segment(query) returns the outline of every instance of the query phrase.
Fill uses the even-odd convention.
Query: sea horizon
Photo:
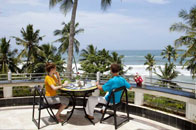
[[[154,57],[156,62],[156,71],[159,73],[161,72],[157,69],[158,66],[161,66],[161,68],[164,68],[165,63],[169,62],[166,60],[168,59],[163,59],[161,55],[162,50],[109,50],[110,53],[115,51],[116,52],[120,55],[124,55],[123,62],[124,66],[125,65],[124,69],[125,71],[128,67],[132,67],[132,69],[127,72],[127,74],[134,75],[137,73],[141,74],[140,75],[149,77],[149,71],[146,70],[146,67],[148,66],[144,65],[144,64],[146,60],[145,57],[148,53],[150,53],[155,56]],[[180,64],[180,58],[179,58],[175,61],[173,61],[176,66],[176,71],[180,72],[179,76],[175,79],[174,80],[180,81],[184,80],[182,81],[188,82],[195,83],[195,79],[194,81],[192,78],[190,73],[191,72],[186,69],[182,69],[183,65]],[[80,52],[77,56],[75,52],[74,54],[76,59],[78,69],[79,67],[80,69],[79,59],[81,58],[80,56],[81,50]],[[67,60],[67,54],[63,54],[62,56]],[[154,73],[153,76],[154,78],[158,78]],[[74,68],[74,63],[73,66]]]

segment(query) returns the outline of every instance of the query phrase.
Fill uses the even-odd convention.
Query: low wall
[[[133,104],[129,104],[128,109],[129,107],[129,113],[135,115],[139,116],[160,122],[177,128],[185,130],[196,130],[196,123],[193,122],[181,117],[166,113],[148,108],[147,107],[139,106]],[[28,105],[32,105],[33,103],[33,97],[17,97],[13,98],[6,98],[0,99],[0,106],[3,107],[11,106]],[[82,98],[78,98],[76,104],[82,106],[83,104]],[[118,111],[125,112],[126,112],[125,104],[123,104],[122,108]],[[36,97],[36,101],[38,101],[38,97]]]

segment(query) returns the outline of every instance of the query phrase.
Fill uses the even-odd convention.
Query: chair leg
[[[40,129],[40,123],[41,111],[39,107],[39,111],[38,124],[38,129]]]
[[[107,107],[106,107],[103,114],[102,115],[100,122],[101,124],[103,120],[106,112],[107,111]]]
[[[35,108],[35,95],[36,93],[34,89],[34,94],[33,103],[33,107],[32,120],[36,119],[34,118]]]
[[[128,101],[128,96],[127,91],[125,91],[126,97],[126,104],[127,114],[128,122],[129,120],[129,114]]]
[[[35,108],[35,103],[33,103],[33,107],[32,120],[36,119],[34,118]]]
[[[129,114],[128,103],[127,105],[127,116],[129,122]]]
[[[116,108],[114,106],[114,121],[115,129],[117,129],[117,125],[116,114]]]

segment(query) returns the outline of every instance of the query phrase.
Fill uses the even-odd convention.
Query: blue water
[[[116,52],[120,55],[124,55],[123,63],[126,65],[144,65],[145,61],[146,61],[145,56],[149,53],[153,55],[157,65],[164,65],[167,61],[167,59],[163,59],[161,55],[161,50],[116,50]],[[178,58],[177,62],[175,62],[178,66],[179,60]]]
[[[155,59],[156,63],[156,65],[163,65],[168,62],[167,59],[163,59],[163,55],[162,57],[161,54],[162,50],[110,50],[110,54],[111,53],[114,51],[118,53],[120,55],[124,55],[123,62],[124,65],[132,65],[134,66],[132,70],[133,71],[140,72],[141,70],[144,75],[148,75],[148,72],[143,68],[142,70],[136,66],[139,66],[144,65],[145,61],[146,61],[145,56],[149,53],[153,55]],[[192,79],[190,75],[190,73],[189,71],[187,76],[187,72],[182,71],[181,70],[182,67],[176,67],[178,68],[177,71],[181,71],[181,72],[181,73],[175,80],[179,81],[194,82],[196,81]],[[180,58],[179,58],[175,61],[173,61],[175,65],[179,66],[183,66],[178,62],[180,62]],[[78,54],[74,54],[76,60],[78,64],[79,62],[80,57],[80,53]],[[67,55],[62,56],[67,60]],[[157,78],[156,75],[155,78]]]
[[[154,57],[156,61],[156,65],[164,65],[167,61],[168,63],[167,59],[163,59],[161,55],[162,50],[110,50],[110,53],[114,51],[118,53],[120,55],[124,55],[123,62],[126,65],[144,65],[145,61],[146,61],[145,56],[149,53],[151,53]],[[77,55],[76,53],[75,56],[78,63],[80,57],[80,53]],[[180,58],[179,58],[175,61],[173,62],[177,65],[181,65],[178,63],[180,62]]]

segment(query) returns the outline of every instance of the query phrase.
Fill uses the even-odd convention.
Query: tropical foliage
[[[161,54],[163,57],[163,59],[167,58],[168,62],[171,63],[171,59],[173,58],[173,62],[174,60],[175,62],[178,57],[177,50],[173,47],[171,45],[167,45],[169,46],[165,47],[164,51],[163,49]]]
[[[10,40],[7,41],[5,37],[3,38],[1,38],[0,41],[0,73],[4,73],[2,74],[6,73],[10,70],[12,72],[18,72],[19,70],[18,65],[18,61],[16,57],[17,53],[18,50],[16,49],[15,48],[12,52],[10,48],[11,47],[10,44]]]
[[[97,51],[97,48],[92,45],[90,45],[86,48],[88,49],[83,49],[81,52],[81,57],[80,61],[81,65],[81,70],[82,70],[88,73],[94,73],[101,72],[101,73],[105,72],[109,70],[109,63],[108,59],[109,55],[109,52],[104,49],[101,51]]]
[[[62,25],[63,25],[63,29],[61,30],[55,30],[54,33],[55,36],[59,36],[61,37],[54,42],[59,42],[62,44],[59,47],[59,52],[63,54],[66,52],[68,53],[69,42],[70,32],[70,27],[71,23],[70,22],[67,24],[63,22]],[[80,43],[77,39],[74,38],[74,44],[73,42],[75,52],[78,54],[79,53],[79,49]],[[79,27],[79,23],[76,23],[75,26],[75,35],[79,34],[80,33],[84,32],[84,29],[81,28],[77,29]],[[78,71],[77,68],[77,66],[76,61],[74,56],[73,54],[74,63],[75,61],[76,72]]]
[[[43,37],[44,36],[40,37],[39,34],[40,30],[36,30],[34,33],[33,25],[29,24],[26,28],[26,31],[23,27],[21,30],[22,38],[17,37],[13,36],[15,37],[12,37],[16,39],[16,44],[18,45],[22,45],[24,48],[18,56],[19,59],[23,58],[27,58],[26,62],[23,67],[22,70],[22,72],[32,72],[29,70],[30,64],[31,64],[36,61],[36,56],[37,56],[40,50],[39,43],[39,41],[41,41]]]
[[[70,26],[70,34],[69,41],[68,54],[67,71],[69,73],[69,77],[71,78],[72,66],[73,54],[74,38],[75,34],[75,30],[74,26],[75,26],[76,13],[78,4],[78,0],[50,0],[49,4],[51,8],[52,7],[53,7],[57,5],[58,4],[60,4],[60,10],[65,14],[72,8],[71,20],[70,23],[71,23]],[[111,6],[111,0],[101,0],[101,6],[104,11],[110,4]]]
[[[154,55],[153,57],[150,53],[145,56],[146,60],[147,61],[143,64],[148,66],[147,67],[146,70],[150,71],[149,72],[149,73],[151,80],[152,83],[152,70],[153,70],[156,63],[154,57]]]
[[[110,70],[110,66],[112,63],[116,63],[120,65],[121,65],[121,70],[123,73],[123,67],[122,60],[124,56],[120,55],[119,57],[118,53],[114,52],[113,51],[110,55],[109,51],[105,50],[106,49],[99,50],[91,44],[92,45],[88,45],[87,49],[83,49],[81,52],[81,60],[80,58],[81,68],[82,70],[88,73],[95,73],[99,72],[103,73]]]
[[[61,37],[54,42],[59,42],[62,44],[59,47],[59,52],[65,54],[63,53],[68,52],[69,41],[70,33],[70,23],[71,25],[70,21],[67,25],[64,21],[62,24],[63,25],[63,29],[61,30],[55,30],[54,33],[55,36],[59,36]],[[80,43],[77,39],[74,38],[74,48],[76,53],[79,53],[79,49]],[[77,29],[79,27],[79,23],[76,23],[75,26],[75,35],[77,35],[85,31],[84,30],[84,29],[81,28]]]
[[[193,78],[195,78],[196,76],[196,56],[196,6],[195,6],[191,8],[189,12],[185,11],[187,10],[181,10],[179,13],[179,17],[185,22],[183,23],[181,22],[173,24],[170,28],[170,31],[174,31],[186,33],[184,34],[186,35],[182,36],[175,41],[175,46],[178,47],[185,46],[187,49],[184,54],[183,54],[181,58],[181,62],[186,59],[186,62],[182,65],[192,72],[191,73]]]
[[[65,67],[62,65],[65,64],[65,59],[62,59],[61,55],[59,53],[58,55],[57,49],[56,47],[50,44],[44,44],[40,46],[41,51],[40,51],[36,57],[36,58],[35,62],[30,65],[29,67],[31,68],[30,71],[34,73],[45,73],[45,64],[49,62],[55,63],[58,71],[61,72],[65,71]]]
[[[158,71],[159,69],[160,73],[161,74],[157,73],[156,69],[154,73],[155,73],[159,78],[164,79],[160,82],[164,85],[168,85],[166,84],[173,85],[177,85],[173,83],[172,82],[171,80],[176,78],[178,76],[179,72],[175,70],[176,68],[176,66],[172,63],[168,64],[167,62],[162,70],[161,66],[158,66]]]

